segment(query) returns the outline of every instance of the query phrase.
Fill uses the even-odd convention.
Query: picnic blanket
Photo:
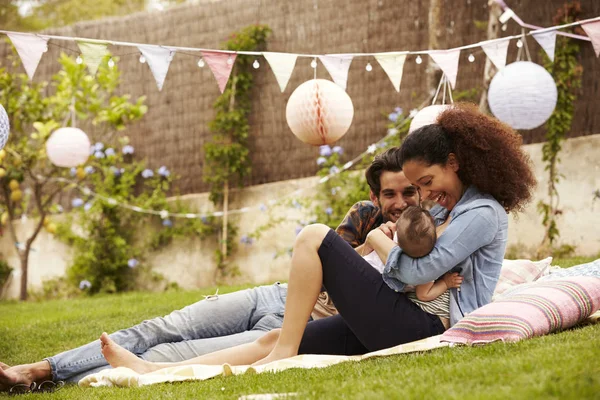
[[[130,387],[137,387],[159,383],[192,380],[204,380],[219,376],[239,375],[247,373],[277,372],[292,368],[323,368],[343,362],[364,360],[368,358],[427,351],[439,348],[452,346],[452,344],[440,341],[441,334],[432,337],[357,356],[317,355],[310,354],[300,355],[259,366],[232,366],[228,364],[220,365],[191,365],[165,368],[151,373],[139,374],[128,368],[122,367],[103,370],[97,373],[86,376],[78,383],[80,387],[99,387],[103,386]]]

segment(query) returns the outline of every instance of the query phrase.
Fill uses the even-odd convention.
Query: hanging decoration
[[[348,131],[353,118],[354,110],[352,101],[346,92],[333,82],[321,79],[313,79],[302,84],[291,94],[286,109],[286,119],[291,130],[300,140],[308,144],[315,145],[330,144],[338,140]]]
[[[496,74],[490,84],[488,94],[488,102],[492,113],[500,120],[506,123],[515,129],[533,129],[545,123],[554,110],[557,100],[557,87],[552,77],[543,67],[528,61],[518,61],[507,66]]]
[[[48,157],[53,164],[60,167],[76,167],[86,162],[89,156],[91,145],[88,136],[80,129],[73,127],[64,127],[58,129],[52,133],[46,143],[46,149]]]
[[[0,150],[4,148],[8,140],[10,131],[10,123],[9,118],[6,111],[0,103]]]
[[[507,40],[505,41],[493,41],[482,43],[481,47],[486,55],[499,71],[505,67],[506,63],[508,48],[510,42]]]
[[[91,75],[95,76],[97,72],[99,66],[103,58],[109,54],[106,43],[92,43],[80,41],[77,41],[77,44],[80,50],[83,55],[83,59],[85,62],[91,74]]]
[[[417,113],[413,119],[410,126],[409,130],[409,134],[418,129],[424,126],[437,123],[437,119],[440,114],[451,107],[451,105],[446,104],[444,105],[432,105],[424,108]]]
[[[349,68],[353,58],[353,55],[325,55],[323,56],[319,56],[319,58],[331,76],[334,82],[339,85],[342,89],[346,90]]]
[[[212,52],[202,51],[202,57],[208,65],[217,81],[221,93],[224,92],[226,85],[234,65],[237,54],[233,53]]]
[[[263,52],[263,55],[269,64],[274,74],[279,85],[281,91],[283,93],[288,83],[296,63],[298,55],[285,53]]]
[[[556,41],[556,31],[549,31],[538,33],[534,31],[530,33],[533,37],[543,49],[548,56],[551,61],[554,62],[554,58]]]
[[[455,87],[457,77],[459,60],[460,56],[460,49],[449,49],[451,50],[433,51],[428,52],[430,56],[444,73],[451,85],[452,89],[456,88]]]
[[[43,53],[47,51],[47,46],[48,38],[43,36],[13,32],[7,33],[7,34],[20,57],[29,79],[32,80]]]
[[[597,57],[600,57],[600,21],[593,21],[595,22],[582,23],[581,26],[588,36],[591,41]]]
[[[171,49],[160,46],[145,46],[138,46],[139,51],[141,52],[147,63],[155,79],[159,91],[161,91],[171,62],[175,52]]]
[[[399,92],[403,71],[404,64],[407,56],[407,52],[401,52],[399,53],[388,53],[375,55],[375,59],[377,60],[388,76],[394,87],[397,92]]]

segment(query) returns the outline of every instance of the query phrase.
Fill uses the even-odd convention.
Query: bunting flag
[[[216,52],[202,51],[201,53],[203,58],[211,69],[220,89],[221,93],[223,93],[232,70],[237,54],[232,54]]]
[[[20,57],[29,79],[32,80],[43,53],[47,51],[47,45],[48,39],[38,35],[34,35],[17,33],[6,33],[15,47]]]
[[[92,75],[95,76],[99,66],[103,58],[109,54],[109,52],[107,49],[107,44],[103,43],[94,43],[77,41],[77,44],[83,56],[83,59]]]
[[[391,53],[379,54],[375,55],[376,60],[377,60],[388,76],[397,92],[399,92],[403,71],[404,64],[406,59],[407,53],[403,52],[404,53]]]
[[[554,30],[551,31],[541,32],[542,33],[530,32],[533,37],[543,49],[546,53],[551,61],[554,62],[555,49],[556,41],[556,36],[557,32]]]
[[[319,56],[319,58],[331,76],[334,82],[346,91],[348,75],[349,68],[353,58],[353,55],[326,55],[322,56]]]
[[[502,41],[497,41],[486,43],[484,42],[481,47],[486,55],[495,66],[499,70],[503,69],[506,65],[507,53],[510,40],[504,40]]]
[[[171,62],[174,56],[174,51],[164,47],[147,45],[141,45],[137,47],[146,60],[157,84],[159,91],[161,91]]]
[[[281,92],[284,92],[295,66],[298,55],[296,54],[269,52],[263,52],[262,54],[269,64],[275,76],[280,88]]]
[[[445,75],[448,80],[451,84],[452,89],[454,89],[456,82],[458,70],[458,66],[460,54],[460,49],[452,49],[450,50],[430,51],[429,54],[437,65],[438,65]]]
[[[600,21],[596,21],[588,23],[581,24],[581,26],[589,37],[591,41],[597,57],[600,56]]]

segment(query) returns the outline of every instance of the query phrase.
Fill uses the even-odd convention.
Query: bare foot
[[[254,366],[262,365],[266,364],[287,358],[292,357],[297,355],[297,350],[295,351],[288,349],[276,346],[270,353],[269,355],[262,359],[252,364]]]
[[[11,368],[5,369],[0,369],[0,390],[7,391],[11,387],[17,384],[23,384],[30,385],[34,381],[34,377],[29,373],[22,369],[18,367]]]
[[[126,367],[131,369],[136,372],[141,374],[154,371],[161,368],[152,363],[141,359],[129,351],[119,345],[111,339],[105,331],[101,336],[100,339],[102,347],[102,353],[104,357],[113,368],[122,367]]]

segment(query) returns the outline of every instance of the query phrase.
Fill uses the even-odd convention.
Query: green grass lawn
[[[244,394],[298,392],[298,398],[340,399],[351,398],[483,398],[514,399],[549,398],[600,399],[600,324],[583,327],[514,344],[497,343],[481,347],[462,347],[438,349],[427,353],[402,355],[368,360],[357,363],[346,363],[319,370],[289,370],[279,373],[215,378],[207,381],[157,385],[141,388],[115,388],[81,389],[76,386],[69,386],[54,394],[48,395],[33,394],[24,397],[38,398],[42,396],[71,399],[90,398],[117,399],[159,398],[186,398],[235,399]],[[198,291],[155,293],[131,293],[66,301],[60,300],[37,303],[0,302],[0,360],[11,365],[35,361],[97,338],[104,329],[110,332],[171,311],[201,299],[202,295],[214,293],[213,288]],[[589,258],[555,262],[563,267],[589,261]],[[240,287],[220,288],[219,292],[224,293],[240,289]]]

